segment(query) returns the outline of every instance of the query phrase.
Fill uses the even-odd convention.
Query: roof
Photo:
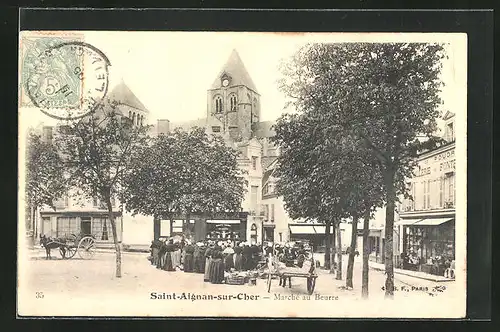
[[[221,88],[221,77],[225,73],[231,77],[231,86],[239,85],[243,85],[256,92],[258,92],[253,81],[247,71],[237,51],[233,50],[230,56],[212,84],[211,89],[217,89]]]
[[[267,138],[275,136],[275,132],[272,128],[272,126],[276,123],[273,121],[262,121],[264,122],[259,122],[255,124],[255,136],[263,138]]]
[[[177,128],[180,128],[187,131],[188,130],[192,129],[194,127],[198,127],[205,128],[207,123],[207,119],[205,118],[199,118],[201,119],[192,120],[184,122],[179,122],[175,123],[171,122],[170,125],[170,130],[172,131]]]
[[[148,110],[125,83],[123,80],[116,86],[115,86],[113,90],[109,93],[108,98],[113,101],[117,101],[121,103],[129,106],[133,108],[147,112]]]

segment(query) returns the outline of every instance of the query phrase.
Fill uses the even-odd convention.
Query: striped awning
[[[454,218],[424,218],[426,219],[422,219],[411,225],[414,226],[437,226],[450,221],[454,220]]]
[[[290,225],[289,228],[291,233],[296,234],[317,234],[314,225]]]
[[[208,220],[205,222],[209,223],[218,224],[240,224],[241,222],[241,220]]]

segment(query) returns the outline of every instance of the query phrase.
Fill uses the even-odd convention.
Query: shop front
[[[408,222],[403,225],[403,243],[402,264],[403,269],[419,271],[437,275],[443,275],[446,268],[450,266],[455,259],[455,219],[452,217],[433,217],[429,218],[423,218],[413,222]]]
[[[325,246],[325,241],[326,237],[325,233],[326,229],[326,225],[316,224],[289,224],[290,236],[290,241],[301,241],[305,240],[309,242],[312,246],[314,251],[315,249]],[[332,226],[330,234],[334,231]]]
[[[246,241],[247,237],[246,231],[247,221],[247,213],[240,213],[238,214],[231,214],[215,216],[209,218],[197,215],[192,215],[189,221],[178,218],[174,219],[155,220],[154,225],[154,239],[163,239],[177,235],[182,235],[197,241],[209,240],[220,241]]]

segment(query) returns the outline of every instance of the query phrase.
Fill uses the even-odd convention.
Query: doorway
[[[82,236],[89,235],[91,235],[91,218],[89,217],[82,217],[81,220],[81,230]]]

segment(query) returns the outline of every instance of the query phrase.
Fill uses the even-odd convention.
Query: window
[[[109,240],[108,228],[109,224],[108,222],[108,218],[104,217],[96,217],[98,218],[93,218],[92,223],[92,234],[99,240],[105,240],[105,241]]]
[[[255,170],[257,169],[257,161],[258,157],[252,156],[252,169]]]
[[[220,96],[217,96],[215,99],[215,113],[221,113],[223,112],[223,108],[222,99]]]
[[[45,141],[50,142],[53,138],[53,134],[52,127],[48,126],[44,126],[46,127],[43,127],[43,136],[45,140]]]
[[[63,237],[68,236],[72,234],[78,234],[79,232],[77,221],[78,220],[74,217],[58,217],[57,220],[56,237]]]
[[[178,233],[182,233],[183,231],[183,220],[173,220],[172,224],[172,234]]]
[[[230,107],[231,111],[236,111],[237,105],[237,98],[235,94],[232,94],[230,97]]]
[[[430,198],[430,188],[431,182],[429,179],[427,182],[427,208],[431,209]]]
[[[274,222],[274,218],[275,206],[274,204],[271,204],[271,222]]]
[[[439,207],[443,207],[444,202],[444,193],[443,191],[444,187],[444,183],[443,178],[440,178],[439,181]]]
[[[268,184],[265,184],[263,188],[263,195],[267,195],[268,193]]]
[[[254,211],[256,211],[257,206],[257,202],[258,194],[257,196],[258,190],[258,186],[251,186],[251,209]]]
[[[221,131],[221,127],[219,126],[212,126],[212,132],[217,133],[219,133]]]
[[[450,176],[448,179],[449,191],[449,196],[448,200],[450,205],[453,206],[455,206],[455,202],[454,187],[454,182],[455,178],[454,176]]]
[[[132,113],[130,110],[129,113],[128,117],[131,119],[132,117]]]
[[[448,139],[450,142],[455,140],[454,129],[453,123],[449,123],[447,126],[447,133]]]
[[[427,204],[426,194],[427,196],[427,190],[426,181],[424,181],[423,184],[423,209],[426,209],[427,207],[426,202]]]

